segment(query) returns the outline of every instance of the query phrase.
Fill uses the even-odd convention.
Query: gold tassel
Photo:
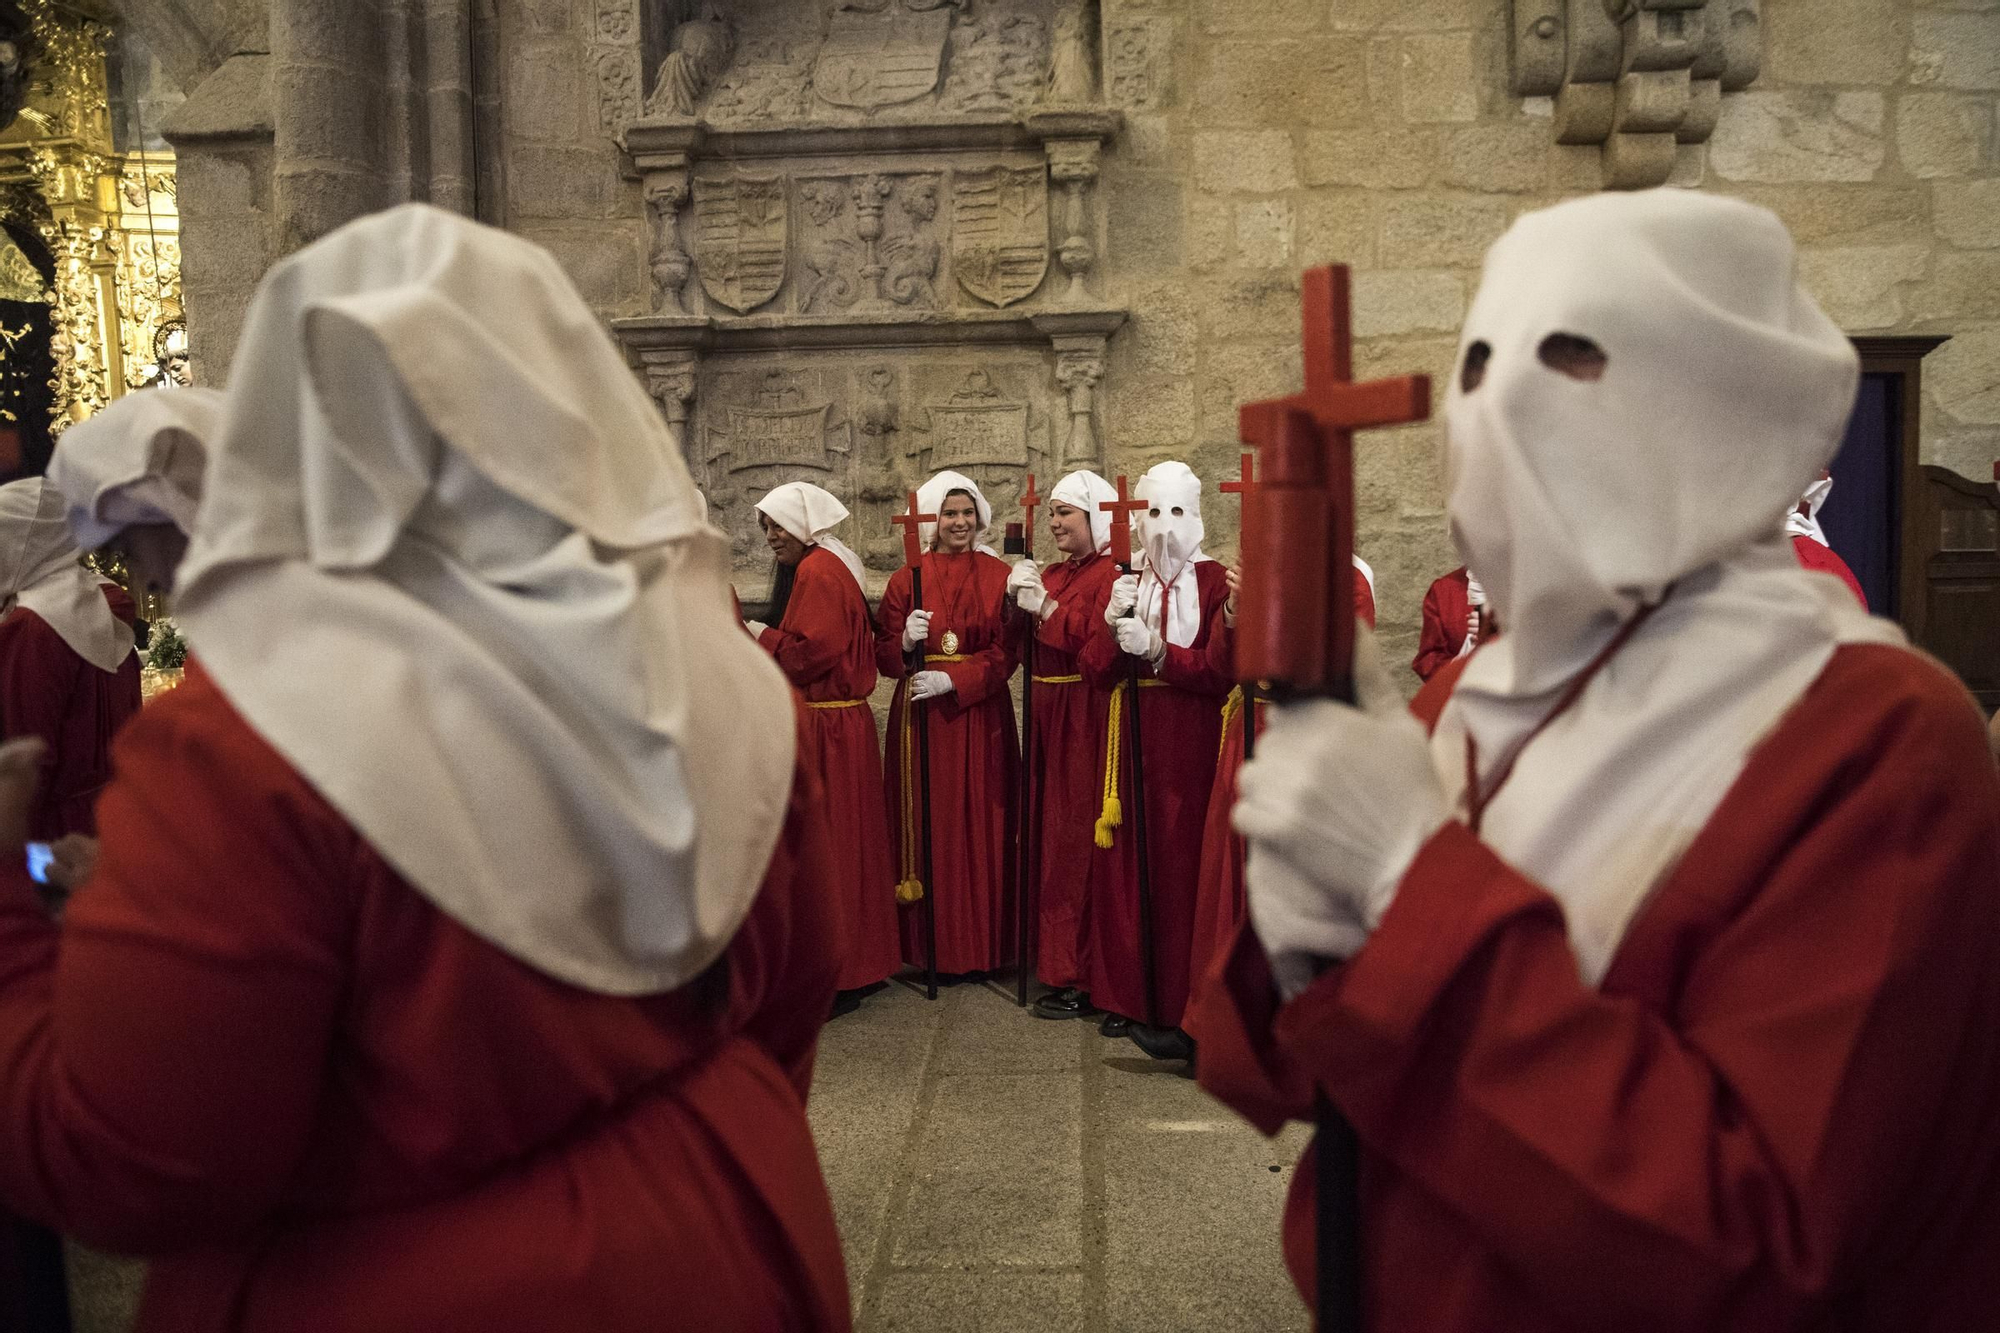
[[[1115,845],[1115,830],[1122,825],[1123,815],[1121,800],[1115,794],[1105,797],[1100,817],[1095,824],[1095,843],[1098,848],[1109,850]]]
[[[924,886],[920,879],[912,877],[897,883],[896,896],[899,904],[910,905],[921,901],[925,893]]]
[[[1099,849],[1110,850],[1115,844],[1115,830],[1123,824],[1123,811],[1119,794],[1120,762],[1120,722],[1127,684],[1121,682],[1112,690],[1107,727],[1107,739],[1101,812],[1095,826],[1095,844]]]

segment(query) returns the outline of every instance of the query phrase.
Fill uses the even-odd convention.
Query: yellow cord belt
[[[852,699],[848,700],[818,701],[807,701],[807,706],[812,709],[824,710],[854,708],[866,705],[869,701],[865,699]]]
[[[1121,721],[1126,702],[1127,682],[1121,681],[1112,691],[1108,721],[1101,812],[1095,826],[1095,844],[1101,849],[1111,849],[1115,843],[1115,831],[1123,824],[1123,810],[1119,784],[1121,765]],[[1142,688],[1163,686],[1167,682],[1149,678],[1138,681]]]
[[[1049,684],[1054,685],[1080,683],[1083,678],[1079,673],[1075,675],[1051,676],[1033,676],[1032,681],[1037,684]]]
[[[899,903],[912,904],[922,900],[926,888],[918,873],[919,845],[915,743],[914,702],[908,698],[908,677],[899,684],[903,705],[900,733],[901,787],[901,876],[895,892]],[[926,654],[925,664],[963,662],[971,659],[965,655]]]

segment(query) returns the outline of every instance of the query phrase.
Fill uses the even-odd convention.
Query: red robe
[[[809,705],[798,763],[820,779],[829,826],[841,832],[821,873],[832,902],[842,963],[837,984],[842,991],[867,987],[892,975],[900,966],[893,858],[874,715],[869,700],[877,682],[873,626],[863,594],[845,564],[831,552],[813,546],[796,567],[793,589],[781,624],[764,630],[758,640],[773,656]]]
[[[998,970],[1013,963],[1015,822],[1018,799],[1018,735],[1008,682],[1018,663],[1018,643],[1004,612],[1009,565],[982,551],[950,556],[933,552],[923,556],[924,607],[934,612],[924,668],[949,674],[956,688],[948,695],[928,702],[932,823],[932,882],[925,889],[934,896],[938,972],[956,974]],[[888,724],[887,799],[892,824],[897,830],[905,877],[914,877],[921,812],[917,782],[916,726],[910,725],[906,682],[896,692]],[[880,605],[876,658],[880,672],[901,681],[907,672],[899,641],[912,605],[912,573],[907,566],[892,575]],[[916,966],[927,961],[922,906],[912,903],[902,913],[903,958]],[[956,654],[944,653],[945,634],[957,635]]]
[[[1136,806],[1127,723],[1118,724],[1118,791],[1125,811],[1110,850],[1092,848],[1090,898],[1090,996],[1099,1008],[1160,1027],[1179,1027],[1193,977],[1192,949],[1205,808],[1213,785],[1221,736],[1221,705],[1233,682],[1209,663],[1208,640],[1221,623],[1227,592],[1225,566],[1210,560],[1195,567],[1202,623],[1191,646],[1169,645],[1156,674],[1140,663],[1140,699],[1158,1009],[1150,1014],[1145,983],[1136,854]],[[1091,608],[1095,629],[1081,660],[1085,675],[1106,690],[1127,679],[1128,663],[1139,660],[1121,651],[1105,619],[1110,583]],[[1127,688],[1120,707],[1131,708],[1134,694]]]
[[[828,852],[817,779],[800,770],[786,827],[753,908],[719,965],[675,992],[633,999],[594,994],[555,981],[474,936],[420,897],[232,708],[212,680],[196,669],[133,723],[117,747],[118,776],[101,799],[102,859],[57,934],[15,865],[0,866],[0,1199],[26,1214],[108,1251],[152,1256],[140,1333],[379,1333],[528,1333],[557,1328],[632,1333],[662,1328],[847,1330],[851,1319],[835,1222],[804,1111],[818,1033],[834,993],[830,906],[817,881]]]
[[[1205,817],[1193,941],[1193,972],[1197,985],[1219,953],[1232,944],[1248,913],[1244,874],[1245,848],[1230,819],[1237,796],[1237,779],[1244,762],[1240,685],[1225,702],[1223,736],[1219,749],[1218,766]],[[1208,649],[1211,668],[1234,681],[1234,630],[1224,622],[1211,634]],[[1357,615],[1372,629],[1377,624],[1374,597],[1367,583],[1357,572],[1353,586]],[[1266,725],[1267,700],[1257,700],[1258,736]]]
[[[1868,609],[1866,595],[1851,569],[1841,557],[1828,546],[1808,536],[1793,534],[1792,544],[1799,563],[1803,568],[1833,573],[1847,585],[1864,609]]]
[[[104,672],[81,657],[37,613],[18,605],[0,621],[0,734],[9,739],[36,735],[47,743],[40,786],[29,819],[30,837],[37,841],[51,841],[71,833],[95,833],[94,806],[99,792],[111,778],[111,747],[114,736],[141,708],[140,669],[136,654],[128,654],[115,672]],[[115,614],[129,625],[134,618],[134,603],[122,589],[106,583],[102,589]]]
[[[1078,656],[1095,635],[1117,568],[1105,555],[1094,553],[1042,569],[1044,587],[1060,603],[1057,612],[1041,625],[1036,636],[1034,722],[1039,847],[1037,973],[1043,982],[1054,987],[1082,987],[1088,984],[1088,885],[1095,826],[1102,798],[1102,770],[1109,692],[1082,677]]]
[[[1462,567],[1435,581],[1426,593],[1423,603],[1419,647],[1411,666],[1421,680],[1428,681],[1444,666],[1459,657],[1465,641],[1471,612],[1468,570]]]
[[[1581,981],[1557,902],[1453,821],[1421,850],[1369,945],[1280,1009],[1257,941],[1245,930],[1197,1004],[1202,1082],[1267,1131],[1310,1110],[1309,1075],[1353,1122],[1363,1146],[1364,1305],[1373,1330],[1702,1330],[1714,1333],[1934,1333],[1992,1327],[2000,1288],[2000,780],[1963,687],[1914,653],[1881,646],[1846,646],[1750,758],[1736,785],[1631,925],[1600,988]],[[1286,1212],[1286,1255],[1299,1290],[1311,1291],[1312,1171],[1300,1166]],[[1459,672],[1447,672],[1418,698],[1417,712],[1434,720]]]

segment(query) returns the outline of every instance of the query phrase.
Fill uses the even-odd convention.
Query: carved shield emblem
[[[952,254],[957,280],[969,293],[993,306],[1004,307],[1028,297],[1041,285],[1049,263],[1047,186],[1045,169],[997,166],[983,171],[954,172]]]
[[[938,83],[951,22],[951,10],[917,13],[893,10],[877,13],[842,11],[832,15],[829,31],[814,68],[813,87],[819,98],[838,106],[869,109],[913,101],[930,93]]]
[[[692,187],[695,234],[693,252],[702,286],[712,300],[744,314],[772,299],[784,280],[787,254],[787,218],[786,183],[782,177],[729,176],[695,177]]]

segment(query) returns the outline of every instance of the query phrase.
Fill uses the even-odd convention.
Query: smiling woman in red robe
[[[9,745],[0,769],[0,1201],[90,1244],[152,1259],[138,1327],[146,1333],[594,1330],[633,1333],[660,1327],[846,1330],[851,1322],[838,1236],[804,1111],[817,1034],[834,992],[828,904],[816,877],[828,850],[816,778],[796,770],[800,728],[784,676],[731,615],[725,541],[709,525],[665,425],[593,315],[546,251],[441,211],[410,205],[350,224],[272,269],[252,306],[227,415],[176,599],[199,655],[185,683],[130,724],[101,807],[102,857],[57,931],[18,868],[33,763]]]
[[[900,852],[903,958],[916,966],[927,962],[921,894],[933,893],[938,972],[955,975],[994,971],[1011,964],[1018,764],[1017,728],[1007,684],[1018,664],[1018,646],[1006,610],[1009,567],[979,539],[991,523],[991,508],[972,479],[947,471],[931,478],[918,493],[919,512],[939,515],[922,529],[923,606],[914,607],[912,571],[906,566],[891,577],[878,610],[877,666],[899,682],[888,723],[887,798]],[[912,708],[929,708],[932,882],[922,885],[916,864],[922,814],[917,783],[919,757]],[[922,647],[922,667],[911,675],[904,655]]]
[[[800,762],[820,779],[829,826],[842,831],[822,872],[839,928],[841,964],[839,990],[858,992],[890,977],[900,966],[895,879],[874,715],[869,702],[877,681],[873,623],[865,600],[861,560],[830,531],[849,516],[839,499],[811,483],[791,482],[777,488],[758,503],[759,519],[781,571],[774,624],[751,623],[749,628],[805,698],[808,712],[807,745]],[[860,997],[844,993],[842,1008],[851,1007]]]

